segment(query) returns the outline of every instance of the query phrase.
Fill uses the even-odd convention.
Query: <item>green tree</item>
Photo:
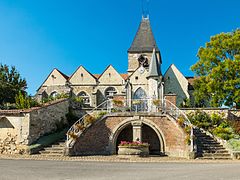
[[[20,90],[19,92],[16,96],[15,98],[16,106],[17,109],[27,109],[31,107],[30,103],[31,99],[32,98],[28,97],[27,96],[22,94]]]
[[[10,69],[7,65],[0,64],[0,105],[2,105],[5,103],[14,103],[15,101],[15,97],[19,92],[20,90],[23,94],[27,94],[26,93],[27,84],[25,79],[22,79],[20,75],[14,66],[13,65]]]
[[[199,59],[197,63],[192,66],[191,69],[198,77],[194,83],[194,88],[195,90],[194,95],[196,104],[200,106],[206,106],[210,105],[216,107],[224,105],[232,106],[234,101],[237,105],[240,101],[240,28],[230,33],[223,33],[213,36],[210,41],[206,43],[205,47],[200,48],[197,55]]]

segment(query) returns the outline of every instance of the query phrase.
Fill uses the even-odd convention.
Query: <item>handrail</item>
[[[167,113],[172,116],[173,116],[176,121],[179,116],[178,114],[178,116],[174,116],[174,115],[166,111],[167,107],[166,103],[168,103],[178,111],[176,112],[180,112],[181,116],[182,114],[185,120],[185,125],[189,126],[191,130],[190,135],[190,142],[191,140],[190,146],[190,150],[192,153],[195,149],[196,150],[194,146],[194,138],[193,129],[194,127],[185,113],[174,104],[168,100],[164,98],[163,103],[164,101],[163,105],[165,109],[164,109],[166,112]]]
[[[190,137],[191,143],[190,145],[191,151],[194,151],[193,132],[193,128],[194,128],[187,116],[184,112],[171,102],[168,100],[164,98],[163,100],[159,100],[162,102],[159,107],[161,108],[164,113],[168,114],[172,117],[173,117],[176,122],[179,117],[181,114],[184,118],[184,124],[185,126],[189,126],[191,128],[191,132]],[[82,131],[83,130],[79,130],[76,125],[83,125],[83,122],[82,122],[86,116],[93,113],[98,109],[104,105],[106,105],[107,112],[110,113],[111,113],[113,108],[114,108],[114,104],[112,99],[108,99],[93,109],[88,113],[84,115],[74,123],[68,131],[67,134],[67,147],[70,147],[71,145],[74,140],[74,138],[70,136],[70,134],[71,132],[78,136]],[[157,107],[159,106],[153,105],[153,102],[150,102],[154,99],[146,98],[148,99],[131,99],[133,103],[134,101],[134,100],[142,102],[146,102],[146,104],[144,104],[144,108],[142,109],[141,110],[149,112],[150,111],[151,111],[154,106]],[[132,104],[131,102],[131,110],[135,110],[133,109],[136,108],[137,104]],[[127,104],[123,102],[125,105],[122,106],[124,107]],[[142,105],[140,102],[138,105]],[[130,99],[126,100],[127,101]]]
[[[188,126],[192,126],[192,124],[186,114],[180,109],[170,101],[166,99],[164,99],[164,105],[166,109],[166,102],[170,104],[172,106],[184,116],[185,120],[187,120],[187,124]]]
[[[99,105],[93,109],[88,113],[87,113],[80,118],[71,126],[67,132],[67,144],[68,148],[70,144],[70,141],[69,143],[70,138],[69,136],[70,132],[74,132],[74,133],[76,132],[76,128],[75,128],[77,124],[81,124],[84,118],[90,114],[91,114],[101,107],[102,106],[106,104],[108,105],[108,103],[111,103],[112,100],[107,100],[103,102]],[[107,112],[108,112],[112,111],[111,110],[110,108],[110,111],[109,110],[109,106],[107,106]]]

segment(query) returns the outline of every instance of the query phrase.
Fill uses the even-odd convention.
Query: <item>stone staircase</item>
[[[62,139],[57,142],[51,145],[44,148],[43,150],[39,151],[40,154],[46,156],[62,156],[64,155],[64,151],[66,144],[65,139]]]
[[[200,159],[209,159],[226,160],[230,160],[232,159],[231,155],[228,150],[227,150],[218,142],[212,137],[203,132],[199,129],[194,129],[194,134],[196,138],[197,152],[197,158]]]

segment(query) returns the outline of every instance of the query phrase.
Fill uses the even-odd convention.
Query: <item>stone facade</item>
[[[78,138],[73,147],[70,151],[72,155],[77,155],[116,154],[119,141],[118,139],[121,133],[126,128],[128,129],[128,133],[124,133],[124,139],[130,141],[134,140],[143,138],[143,140],[152,139],[149,141],[150,145],[154,146],[156,153],[157,144],[161,146],[158,148],[159,154],[163,154],[168,155],[174,157],[188,157],[189,150],[185,140],[186,140],[186,135],[181,127],[179,127],[171,117],[163,115],[149,114],[135,116],[130,113],[128,114],[120,114],[110,115],[98,121],[89,128]],[[143,127],[141,131],[138,131],[141,126]],[[133,133],[130,133],[130,129],[132,129]],[[146,135],[151,135],[151,137],[147,137]],[[152,131],[147,131],[150,129]]]
[[[165,94],[176,94],[177,96],[176,103],[178,107],[181,103],[182,103],[184,99],[190,99],[191,102],[193,102],[193,99],[191,89],[189,88],[191,84],[190,83],[188,79],[177,69],[175,65],[172,64],[168,69],[165,74],[164,77],[164,90]]]
[[[60,100],[50,104],[46,104],[46,105],[42,107],[25,110],[12,110],[8,111],[4,110],[0,111],[0,153],[7,154],[18,154],[25,153],[28,146],[34,142],[40,137],[47,133],[50,133],[56,130],[59,123],[67,124],[66,115],[68,112],[69,104],[67,100]]]
[[[36,95],[37,99],[41,100],[47,97],[53,96],[57,94],[66,93],[75,96],[81,96],[89,107],[96,107],[103,102],[113,96],[122,96],[126,102],[130,107],[132,103],[132,99],[159,99],[163,98],[163,94],[173,93],[177,95],[177,105],[183,102],[184,99],[188,98],[192,99],[192,89],[189,88],[192,82],[189,81],[194,78],[187,78],[173,65],[171,65],[163,77],[161,71],[161,66],[162,62],[161,55],[152,32],[149,19],[144,17],[141,22],[138,30],[131,46],[128,50],[128,71],[124,74],[120,74],[111,65],[106,68],[102,74],[92,74],[82,66],[81,66],[69,77],[63,73],[56,69],[53,70],[38,90]]]

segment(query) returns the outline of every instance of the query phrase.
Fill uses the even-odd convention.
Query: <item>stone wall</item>
[[[233,120],[240,121],[240,110],[231,110],[228,112],[228,116],[230,120]]]
[[[5,154],[19,154],[24,153],[28,146],[38,139],[38,138],[47,133],[51,133],[57,129],[57,124],[62,123],[67,123],[66,116],[65,116],[68,112],[68,108],[69,104],[67,100],[59,100],[52,103],[47,104],[42,107],[33,108],[26,110],[1,110],[0,113],[0,153]]]
[[[172,64],[167,71],[164,76],[164,92],[167,94],[176,94],[177,96],[177,106],[178,106],[182,103],[184,99],[189,98],[190,98],[190,96],[188,92],[188,81],[183,75],[176,67],[176,66]]]
[[[30,122],[29,127],[30,125],[29,136],[30,136],[28,144],[31,144],[39,138],[45,134],[50,133],[57,130],[58,126],[59,125],[63,124],[67,124],[66,114],[68,113],[69,105],[68,99],[57,103],[52,104],[30,112]]]
[[[214,114],[218,114],[223,116],[223,117],[228,119],[231,120],[240,120],[240,110],[230,110],[226,108],[182,108],[181,110],[187,114],[188,114],[195,111],[203,111],[210,115]]]
[[[163,153],[173,157],[188,157],[188,146],[186,143],[186,135],[183,131],[183,129],[178,126],[170,117],[162,115],[150,114],[152,115],[142,115],[138,117],[138,120],[130,113],[126,113],[125,115],[121,114],[117,114],[109,116],[103,119],[98,121],[94,124],[81,135],[77,140],[75,144],[71,150],[70,149],[71,154],[75,155],[110,154],[114,154],[116,149],[117,135],[121,132],[117,132],[118,127],[122,124],[134,122],[138,121],[142,123],[147,125],[152,128],[154,128],[161,134],[162,138],[160,141],[162,141],[162,145]]]

